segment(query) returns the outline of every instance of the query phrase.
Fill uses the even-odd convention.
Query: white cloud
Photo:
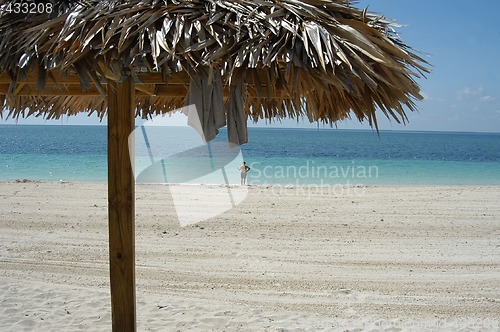
[[[480,86],[476,88],[466,87],[458,91],[457,94],[456,100],[459,101],[470,100],[484,102],[489,102],[497,100],[497,97],[486,94],[484,90],[483,86]]]
[[[480,97],[480,101],[483,102],[495,101],[498,98],[489,95],[485,95]]]
[[[460,101],[470,97],[477,96],[482,96],[484,88],[481,86],[477,88],[474,88],[466,87],[458,91],[457,96],[457,100],[459,100]]]

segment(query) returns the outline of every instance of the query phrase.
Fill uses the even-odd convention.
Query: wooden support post
[[[132,167],[133,157],[129,156],[128,136],[134,130],[135,108],[134,90],[132,80],[129,78],[122,82],[108,82],[108,202],[109,224],[110,274],[112,321],[112,331],[136,331],[135,265],[135,184]]]

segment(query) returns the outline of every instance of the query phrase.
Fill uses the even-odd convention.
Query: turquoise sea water
[[[299,129],[249,128],[249,143],[240,148],[242,157],[252,169],[248,174],[247,183],[252,184],[329,184],[376,185],[383,184],[428,185],[477,185],[500,184],[500,134],[476,133],[382,131],[379,137],[376,132],[327,129]],[[44,126],[0,125],[0,180],[27,179],[49,181],[99,181],[104,183],[107,179],[106,150],[107,130],[105,126]],[[170,158],[168,162],[162,162],[162,167],[169,169],[170,174],[179,172],[199,162],[191,160],[200,156],[180,154],[184,160]],[[223,130],[211,144],[211,156],[217,156],[217,146],[226,146],[227,132]],[[164,146],[181,146],[184,140],[158,140]],[[136,162],[140,163],[148,160],[147,153],[138,147]],[[240,181],[231,172],[225,175],[232,184]],[[180,129],[170,128],[176,137],[182,137]],[[228,165],[231,170],[237,169],[225,159],[219,159]],[[229,149],[231,159],[238,152]],[[222,166],[210,161],[212,168]]]

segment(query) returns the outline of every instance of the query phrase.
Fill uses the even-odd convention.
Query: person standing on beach
[[[241,172],[241,185],[246,185],[246,181],[247,173],[251,168],[245,164],[247,163],[245,162],[244,161],[242,166],[238,168]]]

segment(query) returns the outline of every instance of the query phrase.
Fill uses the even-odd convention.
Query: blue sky
[[[356,5],[362,8],[369,6],[369,11],[379,13],[405,26],[397,29],[401,37],[409,45],[419,51],[425,52],[424,57],[433,65],[431,74],[418,81],[425,99],[417,104],[419,113],[408,113],[410,122],[405,126],[379,118],[380,128],[394,130],[470,131],[484,132],[500,132],[500,43],[500,24],[497,23],[500,10],[500,1],[490,0],[475,2],[460,0],[361,0]],[[81,115],[56,121],[47,121],[37,118],[19,119],[20,124],[100,124],[98,118]],[[266,126],[287,127],[317,127],[317,124],[309,124],[308,121],[285,120],[281,123],[271,123]],[[357,120],[338,122],[338,129],[369,129],[367,123],[360,124]],[[257,126],[267,125],[258,122]]]
[[[497,21],[500,10],[500,2],[496,0],[473,2],[461,0],[365,0],[358,2],[361,7],[369,6],[369,10],[381,13],[407,26],[398,29],[403,40],[416,49],[430,54],[426,59],[433,64],[432,72],[427,79],[419,80],[425,100],[418,103],[420,112],[409,114],[410,122],[405,129],[416,130],[486,131],[493,132],[500,132],[500,45],[500,26]],[[398,129],[397,125],[386,124],[386,128]]]

